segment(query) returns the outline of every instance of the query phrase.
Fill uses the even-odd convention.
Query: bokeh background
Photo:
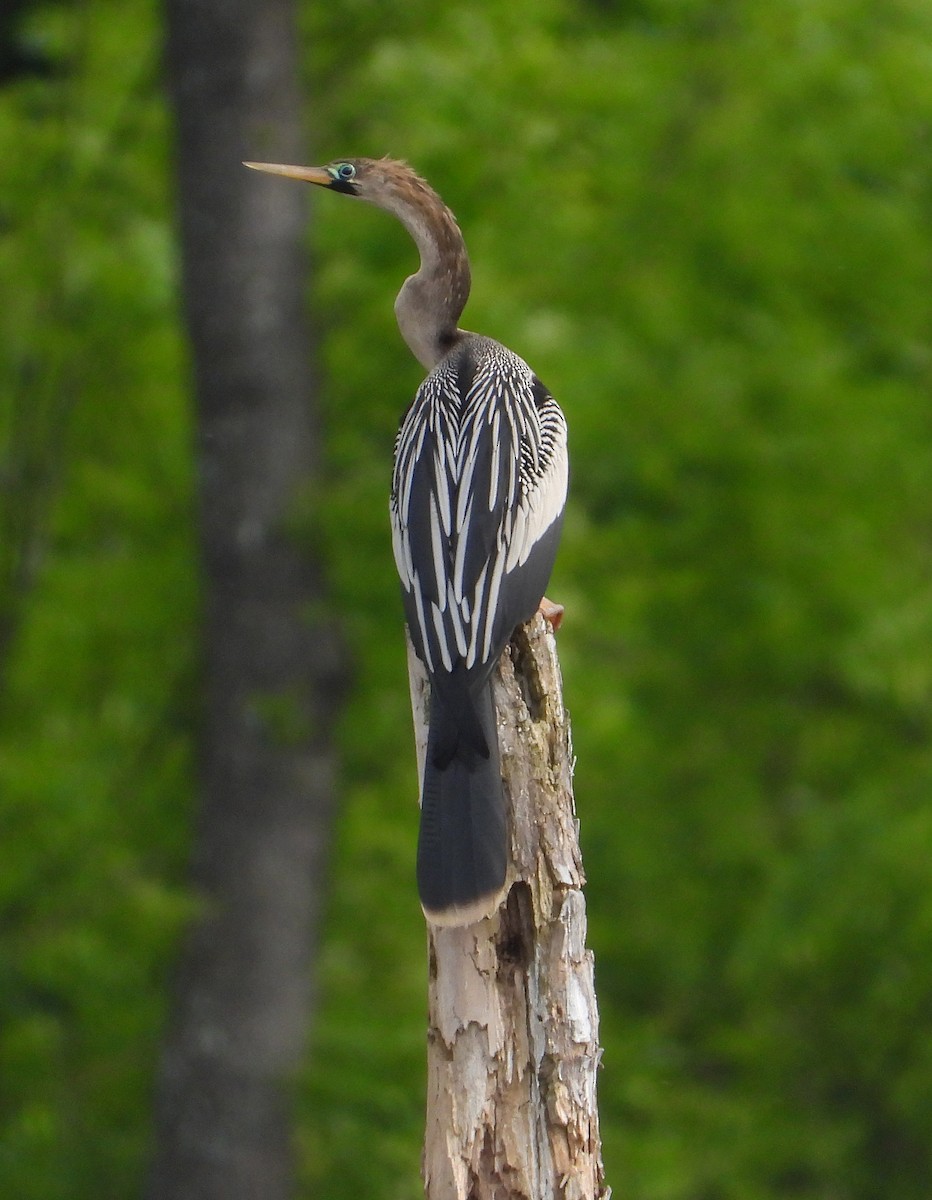
[[[559,643],[578,759],[576,781],[605,1052],[600,1098],[608,1181],[625,1200],[927,1200],[932,1188],[932,10],[923,0],[498,0],[299,2],[310,161],[384,152],[413,161],[457,212],[471,252],[475,289],[464,321],[526,356],[562,403],[571,427],[572,495],[552,594],[568,607]],[[179,301],[171,123],[162,76],[163,12],[149,0],[14,5],[0,23],[0,279],[0,1194],[21,1200],[105,1200],[139,1193],[151,1150],[153,1084],[180,935],[195,906],[186,883],[196,799],[200,597],[189,359]],[[414,261],[407,235],[381,212],[315,196],[308,298],[317,334],[325,478],[301,504],[293,531],[325,565],[329,602],[351,653],[351,688],[339,722],[340,796],[307,1059],[294,1070],[300,1197],[413,1200],[424,1107],[425,939],[413,887],[415,774],[386,495],[393,431],[421,376],[394,328],[392,297]]]

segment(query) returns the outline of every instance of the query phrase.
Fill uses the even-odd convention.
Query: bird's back
[[[541,600],[554,560],[567,487],[566,424],[558,405],[524,360],[494,340],[464,333],[423,382],[401,425],[396,444],[391,506],[394,550],[404,594],[406,613],[415,647],[433,677],[465,673],[473,685],[488,678],[515,626],[531,617]]]

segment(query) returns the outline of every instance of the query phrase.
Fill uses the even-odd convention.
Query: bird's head
[[[396,301],[396,312],[403,337],[421,363],[432,368],[447,351],[457,332],[457,323],[469,295],[470,279],[469,263],[462,235],[454,216],[434,190],[405,163],[394,159],[351,158],[335,160],[323,168],[249,162],[243,165],[267,173],[307,182],[366,201],[396,217],[410,233],[421,255],[421,269],[406,280]]]
[[[424,184],[406,163],[391,159],[347,158],[338,159],[323,167],[309,167],[283,164],[244,162],[245,166],[260,171],[307,182],[386,207],[390,196]]]

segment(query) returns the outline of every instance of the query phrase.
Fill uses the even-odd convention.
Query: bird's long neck
[[[428,369],[436,365],[458,339],[460,333],[457,324],[469,294],[470,286],[469,262],[462,234],[453,215],[431,188],[421,180],[416,180],[403,193],[395,193],[386,207],[400,219],[414,240],[420,253],[420,269],[406,280],[396,298],[395,313],[402,336],[417,359]]]

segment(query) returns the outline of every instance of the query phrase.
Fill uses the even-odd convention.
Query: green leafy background
[[[633,1200],[923,1200],[932,1194],[932,179],[932,9],[917,0],[465,0],[460,4],[348,2],[300,6],[312,161],[383,152],[409,159],[438,186],[465,228],[476,282],[465,322],[522,352],[561,400],[571,426],[572,496],[553,592],[569,610],[559,643],[578,759],[576,777],[605,1050],[600,1092],[606,1164],[615,1195]],[[150,1142],[152,1082],[175,942],[191,907],[183,885],[191,826],[198,659],[190,378],[178,308],[170,124],[160,77],[162,14],[151,0],[28,5],[16,36],[58,65],[53,77],[17,79],[0,88],[0,278],[0,792],[0,1194],[25,1200],[106,1200],[139,1192]],[[420,374],[397,334],[390,303],[415,254],[403,230],[378,211],[316,196],[310,300],[322,341],[327,479],[294,515],[296,532],[325,557],[332,597],[353,651],[354,692],[340,728],[343,796],[320,961],[319,1006],[307,1066],[296,1079],[301,1196],[414,1200],[424,1102],[425,938],[413,891],[415,785],[400,620],[384,499],[392,436]]]

